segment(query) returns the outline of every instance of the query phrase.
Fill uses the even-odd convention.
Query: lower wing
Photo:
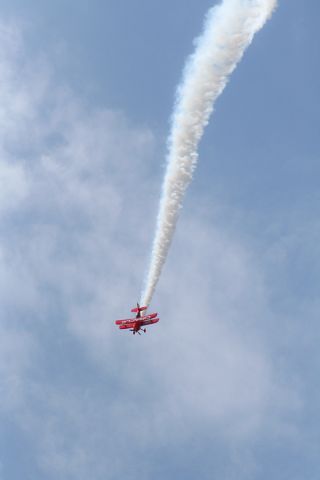
[[[143,320],[141,323],[143,326],[157,323],[159,320],[159,318],[153,318],[151,319]]]

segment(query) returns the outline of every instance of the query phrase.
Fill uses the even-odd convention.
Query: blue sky
[[[165,162],[166,140],[174,96],[186,56],[192,51],[193,39],[200,33],[205,13],[215,2],[202,0],[186,7],[185,2],[59,1],[1,1],[0,34],[0,311],[0,479],[64,480],[177,479],[265,480],[269,479],[314,480],[319,478],[319,379],[319,197],[319,37],[317,20],[320,8],[316,0],[281,2],[270,22],[257,35],[220,99],[201,143],[198,168],[186,198],[169,257],[151,306],[160,313],[161,321],[139,339],[115,330],[113,321],[126,315],[139,296],[149,258]]]

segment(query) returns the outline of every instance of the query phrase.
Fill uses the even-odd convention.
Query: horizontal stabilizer
[[[143,311],[147,309],[147,306],[142,306],[144,307],[138,307],[131,309],[131,312],[136,313]]]

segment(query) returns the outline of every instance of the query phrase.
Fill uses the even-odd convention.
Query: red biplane
[[[132,309],[131,312],[136,313],[136,317],[131,319],[115,320],[115,324],[119,326],[119,329],[130,329],[134,334],[138,333],[140,335],[140,331],[146,332],[146,328],[141,328],[147,325],[156,324],[159,320],[158,316],[157,318],[158,313],[147,314],[149,315],[140,314],[147,309],[146,305],[141,307],[137,302],[137,307]]]

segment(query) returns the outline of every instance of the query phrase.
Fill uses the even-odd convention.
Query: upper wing
[[[157,313],[153,313],[145,316],[142,316],[139,320],[143,321],[146,320],[152,319],[156,317],[157,317],[158,314]]]

